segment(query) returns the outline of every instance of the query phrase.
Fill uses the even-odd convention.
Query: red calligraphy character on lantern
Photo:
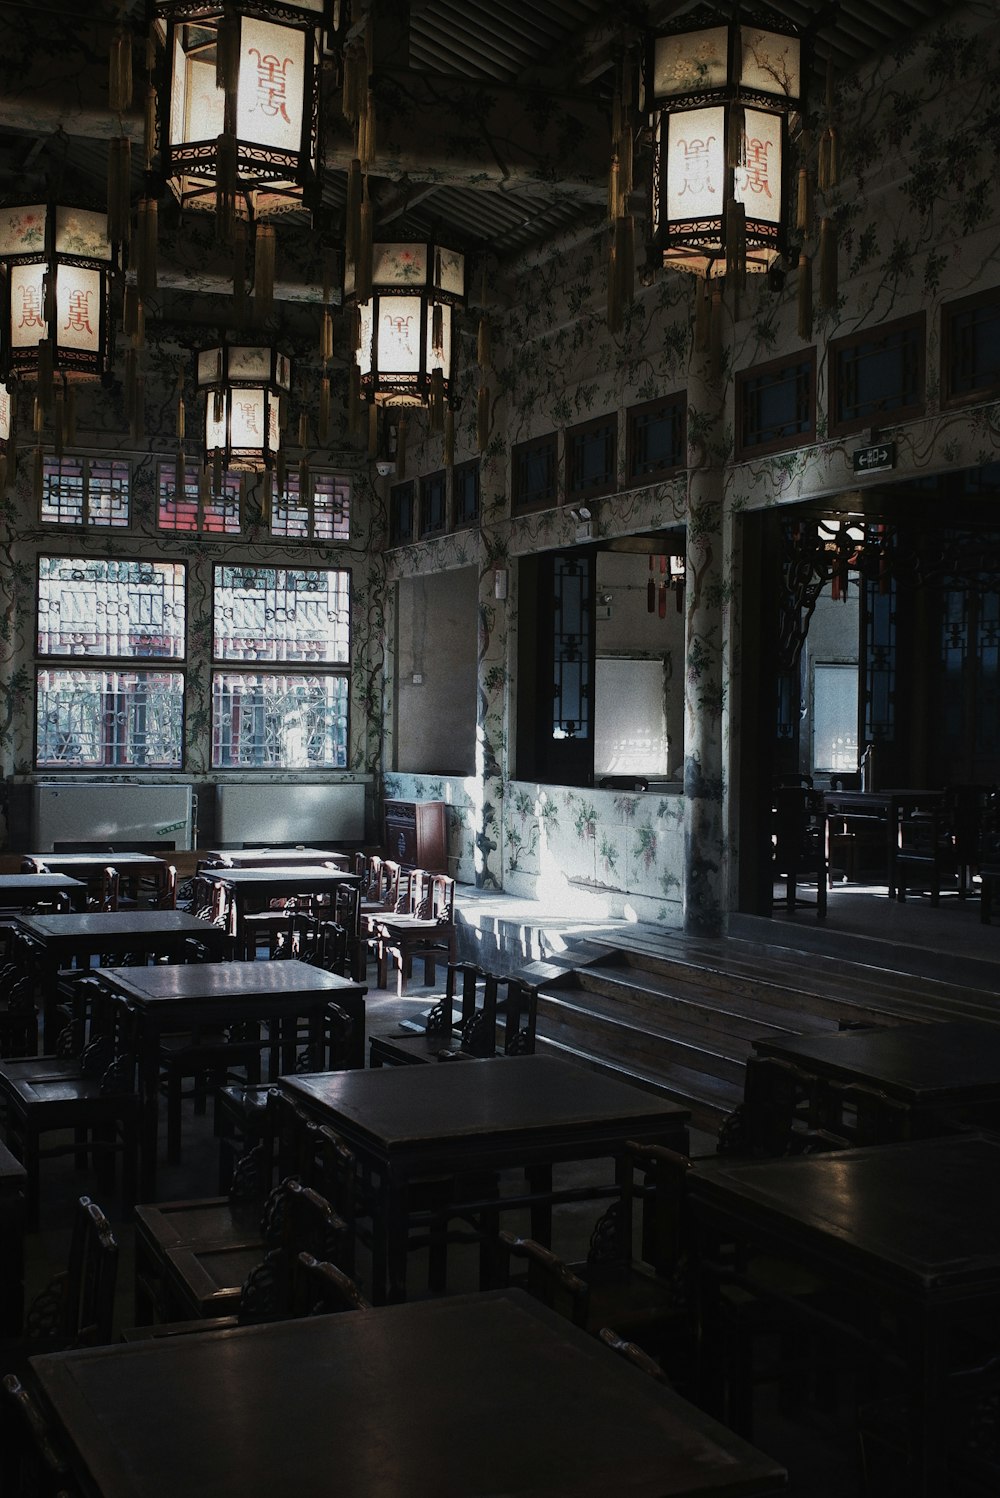
[[[747,137],[745,143],[745,165],[742,172],[742,189],[744,193],[765,194],[769,199],[772,195],[770,187],[768,169],[768,153],[772,143],[763,141],[758,138]]]
[[[78,288],[70,291],[67,306],[67,318],[64,327],[64,331],[83,332],[93,335],[93,330],[90,321],[90,300],[92,293]]]
[[[688,191],[693,197],[705,192],[714,194],[717,190],[711,176],[710,153],[715,137],[704,139],[696,138],[682,139],[678,142],[683,153],[683,181],[678,196],[682,196]]]
[[[255,436],[258,436],[257,415],[257,410],[254,402],[245,402],[239,401],[237,405],[245,431]]]
[[[275,54],[261,54],[257,48],[249,48],[249,54],[256,58],[256,98],[252,107],[260,109],[263,114],[274,117],[280,114],[286,123],[291,124],[286,102],[287,70],[293,59],[289,56],[280,61]]]
[[[19,327],[32,327],[45,328],[45,321],[42,311],[40,288],[36,285],[20,283],[17,289],[21,304],[21,311]]]

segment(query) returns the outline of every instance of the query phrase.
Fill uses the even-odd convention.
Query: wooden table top
[[[299,890],[331,884],[356,884],[360,882],[359,875],[340,869],[310,864],[297,865],[278,865],[266,867],[256,867],[203,869],[202,873],[205,878],[222,881],[238,892],[244,889],[254,890],[284,884]]]
[[[331,863],[345,870],[349,868],[349,855],[340,852],[307,847],[288,848],[227,849],[210,851],[202,855],[203,859],[216,860],[229,867],[246,868],[296,867],[302,865],[322,865]]]
[[[884,1028],[773,1037],[752,1042],[759,1055],[778,1057],[798,1064],[817,1075],[872,1085],[905,1102],[921,1104],[987,1100],[1000,1096],[1000,1026],[957,1021],[889,1026]]]
[[[1000,1138],[984,1134],[957,1135],[783,1159],[726,1163],[716,1158],[704,1170],[694,1164],[687,1177],[693,1202],[721,1209],[729,1223],[736,1218],[750,1230],[766,1228],[789,1250],[797,1243],[887,1278],[898,1287],[925,1294],[976,1284],[1000,1291]]]
[[[34,873],[20,873],[0,874],[0,906],[14,898],[25,898],[32,900],[54,893],[64,893],[82,903],[87,897],[87,887],[85,883],[64,873],[52,871]]]
[[[268,962],[240,960],[219,962],[161,965],[146,967],[110,967],[101,969],[101,979],[116,991],[134,1000],[139,1007],[149,1009],[157,1005],[187,1000],[265,996],[295,997],[310,994],[320,994],[335,1000],[339,994],[364,992],[363,984],[295,959]]]
[[[61,915],[17,916],[18,925],[26,931],[44,941],[53,939],[64,941],[96,939],[118,936],[142,938],[149,936],[174,936],[223,937],[224,933],[210,922],[184,911],[152,909],[138,909],[113,912],[74,912]]]
[[[49,870],[69,873],[98,874],[105,868],[110,866],[126,870],[131,874],[144,871],[164,876],[170,865],[169,860],[157,855],[134,852],[76,853],[35,852],[23,855],[43,865]]]
[[[686,1123],[690,1111],[669,1100],[558,1057],[531,1055],[459,1062],[447,1065],[309,1074],[281,1079],[280,1085],[297,1097],[335,1115],[340,1126],[349,1125],[352,1137],[365,1138],[389,1153],[446,1141],[489,1139],[512,1141],[544,1134],[556,1139],[562,1131],[578,1138],[592,1128],[598,1133],[615,1127],[669,1132]]]
[[[179,1494],[212,1494],[216,1498],[331,1498],[529,1498],[724,1498],[776,1492],[786,1482],[784,1469],[672,1392],[627,1365],[601,1343],[513,1290],[70,1352],[31,1359],[34,1373],[93,1490],[106,1498],[175,1498]]]

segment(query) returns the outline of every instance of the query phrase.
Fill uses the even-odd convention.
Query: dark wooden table
[[[752,1043],[758,1055],[788,1060],[819,1082],[863,1083],[902,1103],[910,1112],[910,1132],[915,1135],[941,1132],[941,1115],[957,1116],[975,1109],[977,1122],[987,1122],[980,1110],[1000,1104],[1000,1025],[956,1021],[761,1038]]]
[[[4,1145],[0,1143],[0,1337],[16,1337],[21,1334],[23,1313],[24,1248],[25,1211],[24,1202],[25,1168]]]
[[[334,866],[347,871],[350,866],[350,856],[342,852],[306,847],[284,848],[265,848],[225,849],[210,851],[200,855],[204,861],[216,861],[231,868],[260,868],[312,866]]]
[[[899,844],[899,819],[901,814],[923,808],[935,808],[942,804],[944,791],[906,788],[894,788],[878,791],[847,791],[829,792],[824,795],[824,807],[828,817],[842,817],[849,823],[852,819],[878,823],[885,826],[888,894],[889,898],[895,898],[897,889],[896,860]]]
[[[139,1017],[139,1080],[143,1109],[140,1148],[140,1200],[153,1201],[156,1174],[159,1097],[159,1048],[163,1033],[246,1022],[274,1021],[279,1030],[302,1019],[309,1025],[309,1044],[320,1044],[325,1006],[333,1000],[347,1010],[354,1020],[354,1064],[364,1066],[364,985],[293,959],[272,962],[236,961],[102,969],[101,978],[112,991],[128,1001]]]
[[[57,872],[38,872],[34,873],[0,874],[0,909],[7,911],[27,910],[39,902],[50,902],[63,895],[74,910],[81,910],[86,906],[87,885],[79,879]]]
[[[894,1385],[910,1409],[914,1498],[938,1498],[948,1489],[944,1474],[944,1384],[948,1370],[948,1347],[958,1325],[972,1334],[1000,1309],[1000,1138],[975,1133],[784,1159],[694,1165],[687,1176],[702,1278],[703,1330],[710,1325],[715,1283],[710,1265],[719,1261],[719,1244],[736,1244],[738,1262],[758,1250],[803,1264],[830,1284],[846,1336],[858,1346],[858,1365],[879,1356],[895,1358]]]
[[[338,887],[359,886],[360,876],[336,868],[306,864],[263,867],[201,869],[199,876],[210,882],[221,882],[228,891],[235,907],[234,933],[238,953],[248,953],[249,947],[244,918],[267,910],[272,901],[324,895],[334,901]],[[355,948],[359,938],[358,920],[349,935]]]
[[[600,1343],[515,1290],[486,1294],[132,1343],[32,1359],[32,1372],[85,1493],[103,1498],[175,1498],[182,1493],[225,1498],[467,1498],[745,1498],[782,1489],[786,1471],[677,1395],[634,1369]]]
[[[103,960],[105,956],[121,958],[128,954],[147,959],[152,956],[180,959],[190,941],[196,940],[214,956],[222,956],[228,948],[229,938],[221,928],[186,912],[174,910],[135,910],[131,911],[77,913],[40,916],[17,915],[16,924],[41,945],[42,999],[45,1049],[53,1048],[56,992],[55,975],[59,968],[68,967],[78,961]]]
[[[142,886],[148,886],[150,904],[158,904],[167,890],[171,865],[169,861],[156,855],[131,852],[79,853],[51,853],[37,852],[24,855],[25,863],[31,862],[47,871],[67,874],[98,887],[104,871],[109,866],[118,870],[122,886],[135,900],[142,897]]]
[[[532,1236],[550,1242],[552,1204],[568,1198],[552,1187],[552,1167],[560,1162],[600,1158],[621,1159],[627,1140],[667,1145],[686,1154],[688,1110],[664,1098],[558,1057],[531,1055],[445,1064],[286,1077],[279,1084],[308,1113],[331,1126],[356,1155],[360,1168],[371,1171],[379,1183],[374,1206],[373,1293],[377,1300],[405,1299],[407,1242],[411,1212],[408,1196],[410,1182],[521,1167],[528,1172],[531,1200],[513,1199],[531,1206]]]

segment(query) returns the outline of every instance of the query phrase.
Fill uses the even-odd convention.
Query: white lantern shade
[[[669,224],[711,218],[720,219],[724,209],[726,181],[725,110],[721,105],[707,108],[687,110],[670,114],[668,120],[666,175],[667,220]]]
[[[159,0],[157,32],[169,50],[169,88],[161,124],[161,165],[171,186],[184,206],[214,212],[219,138],[229,131],[236,141],[237,176],[241,193],[252,200],[256,219],[316,203],[319,191],[319,110],[317,102],[323,27],[329,24],[329,6],[322,0],[303,5],[275,4],[273,18],[259,12],[271,8],[257,3],[233,6],[239,31],[234,112],[227,117],[226,92],[216,85],[216,51],[224,6],[205,5],[197,19],[189,19],[191,8],[186,0]]]
[[[378,298],[378,328],[377,363],[380,373],[387,376],[398,375],[414,375],[420,370],[421,338],[421,301],[420,297],[394,296]]]
[[[111,366],[110,277],[115,267],[115,252],[107,234],[107,213],[62,205],[34,204],[0,209],[0,259],[5,269],[5,334],[3,341],[5,368],[30,377],[37,368],[40,342],[51,342],[54,373],[65,377],[99,376]],[[54,312],[54,326],[47,314]]]
[[[801,96],[802,87],[801,64],[801,44],[798,37],[749,26],[741,26],[741,89],[751,93],[775,96],[797,102]]]
[[[241,31],[236,133],[238,139],[292,153],[300,150],[305,102],[305,83],[306,49],[304,32],[257,19],[243,17]]]
[[[45,263],[29,262],[14,264],[10,276],[10,341],[13,348],[27,348],[36,346],[40,341],[48,337],[48,327],[45,315],[44,299]]]
[[[656,37],[653,46],[652,94],[657,100],[696,95],[725,87],[728,75],[728,27],[722,26]]]
[[[290,388],[291,368],[288,357],[272,348],[235,345],[199,352],[197,359],[198,385],[205,390],[205,449],[207,458],[220,451],[227,467],[238,470],[256,470],[267,466],[281,446],[280,397]]]
[[[777,114],[748,108],[745,112],[745,134],[744,163],[734,170],[734,197],[744,205],[748,223],[753,220],[776,227],[781,223],[782,206],[782,117]]]

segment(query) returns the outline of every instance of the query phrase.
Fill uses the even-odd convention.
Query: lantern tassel
[[[279,500],[283,500],[287,487],[287,462],[284,447],[280,446],[277,452],[275,466],[275,482],[276,490]]]
[[[839,185],[840,177],[840,158],[838,133],[836,127],[831,125],[827,132],[827,169],[828,179],[827,184],[828,188],[834,188]]]
[[[322,375],[320,385],[318,421],[318,434],[320,442],[324,446],[328,444],[330,435],[331,407],[331,383],[329,375]]]
[[[812,270],[810,258],[803,253],[799,255],[798,268],[797,305],[797,326],[798,336],[806,342],[812,337]]]
[[[436,433],[443,433],[444,423],[444,388],[443,371],[440,367],[436,367],[431,371],[429,397],[429,431]]]
[[[115,243],[129,243],[131,228],[130,183],[131,175],[131,142],[127,136],[112,137],[109,145],[107,197],[108,227],[108,239]]]
[[[151,83],[146,87],[144,110],[144,167],[147,172],[151,170],[156,150],[157,128],[157,92],[155,86]]]
[[[362,193],[362,173],[360,161],[356,158],[350,162],[347,177],[347,190],[345,214],[345,259],[356,275],[359,255]]]
[[[446,467],[450,469],[454,466],[455,446],[455,434],[454,411],[450,405],[445,409],[444,428],[444,459]]]
[[[274,296],[276,249],[276,237],[273,225],[257,225],[255,240],[254,301],[257,315],[261,320],[268,317],[273,310]]]
[[[322,310],[319,346],[319,356],[324,365],[328,365],[333,355],[333,318],[331,308],[327,306]]]
[[[65,442],[71,447],[75,445],[77,438],[76,421],[77,417],[76,402],[76,390],[72,384],[67,383],[65,390],[64,417],[65,431]]]
[[[375,403],[371,403],[368,411],[367,449],[369,458],[374,460],[378,454],[378,424],[379,410]]]
[[[34,448],[33,477],[33,497],[36,508],[40,510],[44,496],[44,449],[39,445]]]
[[[836,307],[838,298],[838,273],[836,236],[832,220],[828,218],[822,218],[820,228],[819,253],[819,294],[820,306],[825,310],[831,310]]]
[[[376,126],[374,92],[369,88],[366,93],[363,108],[358,121],[358,155],[363,167],[366,171],[374,164],[376,156]]]
[[[221,243],[228,244],[231,240],[236,212],[236,198],[238,186],[238,157],[235,137],[227,130],[217,137],[216,150],[216,174],[215,207],[217,237]]]
[[[477,445],[480,453],[484,453],[488,445],[490,424],[490,401],[488,386],[480,385],[477,396]]]
[[[432,307],[432,315],[431,320],[432,334],[431,343],[433,353],[439,357],[443,357],[444,349],[444,310],[442,304],[435,302]]]
[[[180,506],[186,497],[185,452],[179,447],[175,455],[174,472],[174,493],[175,505]]]
[[[804,233],[808,231],[811,218],[811,195],[809,174],[807,168],[803,166],[798,170],[798,186],[796,206],[796,227],[799,231]]]
[[[490,368],[491,352],[491,332],[489,322],[485,316],[481,316],[479,321],[477,339],[477,361],[481,369],[485,372]]]
[[[356,362],[352,362],[349,372],[348,413],[349,430],[352,438],[358,439],[361,433],[362,411],[360,380],[360,370]]]
[[[131,108],[133,93],[132,41],[130,32],[120,20],[112,38],[109,61],[109,107],[115,113],[121,114]]]
[[[368,192],[367,178],[365,178],[361,207],[358,255],[355,278],[355,293],[359,302],[369,301],[372,294],[373,257],[373,226],[372,207]]]
[[[721,369],[722,349],[722,312],[723,308],[721,287],[717,281],[712,284],[709,329],[709,345],[708,352],[710,369],[714,375],[718,375]]]
[[[136,280],[139,296],[145,300],[156,292],[158,281],[158,204],[155,198],[145,197],[139,201],[138,212],[136,256]]]
[[[613,224],[619,213],[620,199],[620,166],[617,151],[612,157],[611,166],[609,171],[608,194],[608,215],[609,223]]]
[[[213,424],[218,427],[224,423],[225,415],[225,405],[224,394],[221,389],[212,390]]]

